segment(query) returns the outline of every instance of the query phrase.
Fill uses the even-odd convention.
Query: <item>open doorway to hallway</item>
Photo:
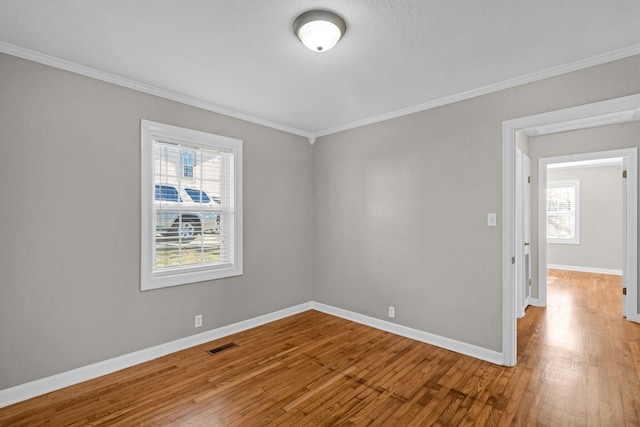
[[[634,202],[627,204],[635,209],[627,209],[624,222],[627,227],[623,270],[629,294],[627,298],[629,319],[635,322],[640,322],[640,316],[638,312],[637,257],[637,154],[640,131],[640,94],[600,102],[513,119],[503,122],[503,157],[505,161],[503,171],[503,351],[504,365],[511,366],[516,364],[517,351],[519,347],[516,327],[517,299],[516,274],[518,261],[516,242],[516,186],[516,150],[521,147],[517,144],[517,135],[525,133],[527,137],[543,135],[549,136],[575,130],[582,131],[592,129],[597,132],[614,124],[623,126],[633,134],[632,142],[613,139],[604,139],[600,142],[605,146],[595,148],[585,141],[573,146],[561,146],[559,153],[549,153],[550,157],[593,150],[612,150],[626,148],[631,150],[628,158],[635,168],[628,173],[627,186],[628,197]],[[538,262],[538,257],[546,260],[546,242],[530,242],[539,248],[533,250],[534,266],[531,270],[534,276],[531,305],[546,305],[546,295],[540,284],[546,284],[546,262]],[[539,221],[532,221],[532,227],[540,228]],[[525,143],[525,150],[538,145]],[[540,234],[532,230],[533,239]],[[539,203],[538,198],[533,197],[532,203]],[[546,180],[546,166],[543,172]]]
[[[546,163],[546,180],[543,173],[539,184],[539,245],[546,244],[546,251],[540,251],[538,260],[541,270],[546,271],[550,269],[620,276],[617,290],[620,302],[615,311],[621,315],[626,315],[626,307],[622,295],[624,282],[623,277],[625,232],[624,219],[627,204],[625,186],[627,157],[605,157],[568,161],[571,157],[580,158],[580,156],[566,156],[541,159],[541,169]],[[539,283],[539,292],[548,295],[547,302],[551,296],[546,290],[553,277],[547,274],[547,281]],[[560,136],[566,141],[577,136],[569,134]],[[540,273],[541,279],[546,275]]]
[[[637,218],[637,183],[625,177],[637,175],[637,148],[632,148],[549,157],[533,154],[538,159],[537,235],[537,305],[547,306],[547,268],[551,266],[557,269],[622,275],[623,279],[619,292],[634,283],[637,271],[637,245],[633,236]],[[570,132],[562,135],[554,135],[551,139],[536,141],[531,144],[532,152],[543,153],[548,152],[545,144],[553,143],[554,147],[573,138],[581,138],[596,130],[588,130],[575,133]],[[631,302],[622,296],[621,309],[624,316],[634,312]],[[603,129],[602,131],[610,132],[616,129]]]

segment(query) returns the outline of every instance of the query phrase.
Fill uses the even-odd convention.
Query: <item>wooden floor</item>
[[[321,313],[310,311],[211,343],[186,350],[100,378],[0,409],[0,425],[23,426],[51,425],[56,426],[118,425],[239,426],[289,425],[293,426],[352,425],[426,426],[431,425],[578,425],[615,426],[640,425],[640,324],[633,324],[621,318],[620,277],[570,272],[549,271],[548,309],[530,307],[518,326],[518,367],[511,368],[497,366]],[[213,356],[205,351],[230,342],[238,345]]]

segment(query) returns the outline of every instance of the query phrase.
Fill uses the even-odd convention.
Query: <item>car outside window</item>
[[[179,202],[180,200],[178,192],[176,188],[174,187],[163,185],[159,185],[155,184],[155,200],[162,201]]]
[[[191,188],[185,188],[185,190],[189,196],[194,202],[199,203],[210,203],[211,199],[208,196],[204,191]]]

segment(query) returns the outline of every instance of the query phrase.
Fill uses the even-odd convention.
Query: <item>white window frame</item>
[[[143,291],[241,275],[243,274],[243,248],[242,169],[242,141],[240,140],[198,131],[145,120],[141,120],[141,287]],[[183,142],[191,146],[209,149],[221,149],[233,152],[233,172],[232,176],[233,186],[230,203],[232,210],[229,242],[230,264],[207,266],[200,265],[192,268],[182,268],[177,271],[153,272],[154,238],[155,235],[153,203],[155,195],[153,146],[156,139]]]
[[[570,238],[555,238],[547,236],[547,243],[560,244],[580,244],[580,180],[576,179],[571,179],[567,180],[551,180],[547,181],[547,188],[553,188],[574,187],[575,197],[574,204],[574,208],[572,213],[574,221],[574,236]],[[548,219],[549,212],[547,212],[547,217]],[[545,202],[546,204],[546,197]]]

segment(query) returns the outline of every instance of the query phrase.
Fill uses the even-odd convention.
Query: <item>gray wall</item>
[[[501,217],[497,227],[486,227],[486,213],[501,212],[502,140],[501,127],[504,120],[640,92],[640,56],[619,61],[318,139],[313,148],[302,138],[0,54],[0,221],[5,225],[0,255],[0,389],[9,387],[301,303],[311,299],[386,320],[387,305],[396,305],[398,323],[497,351],[501,350],[502,289]],[[245,274],[239,277],[140,293],[139,288],[140,118],[196,129],[244,140]],[[204,328],[193,329],[193,315],[204,313]]]
[[[622,124],[605,126],[533,137],[529,138],[529,151],[532,161],[532,280],[533,284],[532,293],[534,298],[538,297],[538,195],[537,191],[539,183],[538,176],[538,160],[542,158],[601,151],[635,147],[640,147],[640,122],[636,121]],[[640,78],[636,76],[633,81],[638,82]]]
[[[579,244],[547,243],[547,263],[557,265],[618,270],[622,270],[623,241],[622,237],[623,199],[623,182],[621,166],[603,166],[599,167],[560,169],[550,169],[547,173],[547,181],[558,180],[578,179],[580,183],[580,240]]]
[[[502,122],[506,120],[636,93],[640,92],[640,56],[575,72],[399,118],[320,138],[314,145],[314,237],[313,294],[316,301],[386,320],[387,305],[395,305],[397,323],[501,352],[502,332],[502,268],[501,217],[497,227],[487,227],[487,212],[502,213]],[[614,145],[623,143],[607,141]]]
[[[0,259],[0,390],[20,384],[305,302],[311,300],[312,208],[312,148],[306,139],[12,57],[0,53],[0,222],[3,226]],[[140,122],[142,118],[241,139],[244,143],[244,276],[140,293]],[[204,327],[194,329],[194,314],[203,313]]]

